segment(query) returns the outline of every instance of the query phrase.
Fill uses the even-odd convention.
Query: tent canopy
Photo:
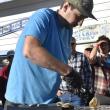
[[[0,2],[0,17],[3,17],[11,15],[23,13],[31,11],[34,11],[40,8],[47,7],[52,7],[57,6],[63,1],[61,0],[9,0],[11,1],[4,2]]]

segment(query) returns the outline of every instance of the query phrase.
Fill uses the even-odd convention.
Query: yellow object
[[[96,97],[93,97],[91,101],[89,103],[89,107],[92,108],[97,108],[100,104]]]
[[[58,107],[59,106],[63,108],[73,108],[73,105],[72,107],[71,103],[58,102],[56,103]]]

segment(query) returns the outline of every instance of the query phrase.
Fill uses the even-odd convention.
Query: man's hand
[[[73,87],[71,88],[76,88],[80,89],[82,85],[82,79],[80,75],[81,74],[72,69],[72,71],[66,76],[64,76],[63,80],[65,80],[67,82],[68,86]]]

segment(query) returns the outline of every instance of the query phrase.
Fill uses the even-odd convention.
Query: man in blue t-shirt
[[[7,101],[6,106],[9,104],[15,105],[19,104],[23,105],[44,104],[54,103],[54,100],[61,81],[60,76],[61,75],[67,76],[70,75],[71,77],[71,72],[73,69],[69,66],[67,64],[68,57],[70,53],[70,42],[72,34],[72,28],[78,25],[82,25],[84,19],[88,17],[95,19],[97,19],[92,15],[93,1],[91,0],[64,0],[60,8],[57,12],[50,9],[45,8],[38,10],[31,16],[22,33],[19,39],[16,47],[15,54],[12,65],[7,86],[5,97]]]

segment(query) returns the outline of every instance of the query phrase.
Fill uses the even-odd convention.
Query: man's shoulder
[[[79,55],[83,56],[84,54],[82,52],[76,51],[76,54]]]
[[[49,8],[41,8],[43,9],[39,9],[32,15],[35,15],[39,13],[46,14],[54,14],[55,12],[55,11]]]
[[[85,61],[87,60],[87,57],[85,56],[83,52],[76,51],[76,54],[78,58],[80,58]]]
[[[33,19],[37,20],[35,19],[39,20],[37,19],[42,20],[47,20],[48,21],[55,17],[54,15],[56,14],[56,11],[53,10],[48,8],[41,8],[43,9],[39,9],[35,12],[34,12],[30,18],[30,19],[34,20]]]

